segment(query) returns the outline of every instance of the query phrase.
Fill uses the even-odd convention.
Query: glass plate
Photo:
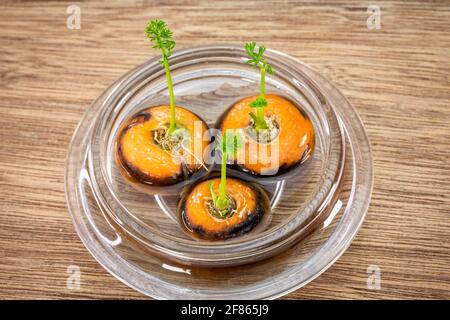
[[[259,299],[276,298],[303,286],[329,267],[347,248],[358,231],[369,205],[373,179],[370,145],[360,118],[344,96],[327,80],[301,62],[280,52],[267,50],[267,61],[276,68],[276,74],[267,78],[266,91],[284,96],[300,107],[310,118],[314,126],[316,138],[315,150],[310,160],[284,175],[259,179],[244,175],[248,180],[257,181],[271,194],[272,218],[261,228],[244,236],[225,241],[207,242],[191,238],[184,233],[178,223],[176,207],[183,185],[173,187],[164,195],[151,195],[140,192],[122,177],[114,160],[114,143],[120,126],[132,115],[153,105],[168,104],[167,87],[164,70],[155,58],[127,73],[107,89],[86,112],[73,137],[67,158],[65,182],[67,203],[76,229],[85,246],[103,267],[126,284],[151,297],[163,299]],[[258,93],[259,72],[245,64],[245,51],[237,46],[218,45],[192,48],[175,52],[170,60],[177,106],[182,106],[196,113],[212,127],[220,115],[234,103],[243,98]],[[243,175],[231,171],[232,175]]]

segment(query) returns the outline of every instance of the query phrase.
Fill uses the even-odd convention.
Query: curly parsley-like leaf
[[[165,21],[156,19],[149,21],[145,30],[146,33],[149,40],[154,43],[153,49],[161,49],[163,56],[168,57],[170,56],[175,46],[175,41],[172,36],[174,36],[172,32],[168,27]]]

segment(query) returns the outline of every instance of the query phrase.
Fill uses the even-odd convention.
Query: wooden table
[[[375,182],[372,201],[368,215],[356,239],[343,257],[320,277],[305,287],[291,294],[286,298],[376,298],[450,298],[450,1],[414,2],[375,2],[381,8],[381,29],[369,29],[367,7],[376,1],[307,1],[303,2],[217,1],[184,1],[171,5],[169,1],[142,1],[76,1],[81,9],[81,29],[68,29],[66,23],[68,2],[58,1],[3,1],[0,10],[0,298],[145,298],[140,294],[125,286],[104,270],[85,249],[74,230],[66,207],[63,184],[64,164],[69,141],[79,120],[92,101],[116,78],[155,54],[144,39],[143,29],[149,17],[164,18],[175,32],[178,48],[211,43],[242,43],[253,40],[300,58],[335,82],[356,108],[366,126],[373,147]],[[78,265],[81,270],[81,289],[69,290],[66,286],[68,265]],[[367,267],[377,265],[381,270],[381,290],[367,289]]]

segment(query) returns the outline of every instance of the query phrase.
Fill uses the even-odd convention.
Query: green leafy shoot
[[[267,129],[268,127],[264,117],[264,109],[267,105],[267,101],[264,97],[260,96],[249,104],[251,107],[256,109],[256,115],[252,112],[249,113],[255,124],[255,127],[257,131],[260,129]]]
[[[168,27],[166,23],[162,20],[155,19],[149,21],[145,30],[148,39],[154,44],[152,48],[161,50],[162,54],[162,58],[160,61],[163,65],[165,69],[166,73],[166,77],[168,82],[168,86],[170,99],[170,115],[169,134],[173,133],[176,127],[175,101],[174,96],[173,85],[168,60],[171,55],[173,50],[175,46],[175,42],[172,37],[173,33]]]
[[[264,109],[267,105],[267,101],[265,97],[265,77],[266,73],[274,74],[275,70],[268,64],[263,56],[266,49],[262,46],[258,46],[256,49],[256,42],[251,42],[246,44],[245,45],[245,50],[249,58],[246,63],[251,65],[256,68],[259,68],[261,73],[260,84],[260,94],[258,98],[250,103],[251,107],[256,109],[256,114],[252,113],[254,112],[249,113],[255,124],[255,129],[258,131],[262,129],[267,129],[268,127],[264,117]]]
[[[220,151],[222,155],[221,164],[221,180],[219,186],[219,191],[217,196],[213,189],[212,184],[210,184],[210,190],[214,205],[216,208],[222,211],[228,209],[230,205],[230,200],[227,196],[226,191],[226,168],[228,155],[233,155],[233,157],[237,157],[237,152],[243,145],[242,139],[241,135],[235,132],[226,132],[222,137],[218,137],[217,145],[216,146],[216,150]]]

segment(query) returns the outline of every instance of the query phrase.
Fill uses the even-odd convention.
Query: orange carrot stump
[[[123,127],[118,136],[116,148],[117,152],[117,161],[122,169],[125,176],[133,180],[147,185],[162,186],[172,185],[185,180],[196,172],[202,169],[204,160],[202,156],[208,144],[208,140],[202,140],[208,129],[206,123],[193,113],[183,108],[176,108],[177,129],[168,138],[170,114],[170,106],[155,106],[142,111],[131,118]],[[195,129],[195,122],[200,124],[199,129]]]
[[[191,187],[184,195],[179,204],[179,213],[182,224],[188,232],[190,234],[198,238],[213,240],[223,240],[246,234],[256,227],[270,212],[270,203],[265,191],[254,183],[249,183],[239,179],[226,177],[226,163],[227,155],[233,155],[241,145],[239,136],[231,134],[225,134],[219,144],[220,150],[222,154],[222,159],[221,174],[220,178],[211,178],[207,180],[203,180]]]
[[[309,159],[314,147],[314,130],[311,122],[294,104],[282,97],[270,94],[266,95],[267,105],[264,110],[265,116],[269,129],[257,132],[251,119],[248,115],[251,110],[250,103],[256,97],[248,97],[233,105],[222,118],[218,126],[222,131],[231,130],[236,130],[243,133],[243,148],[239,150],[235,159],[236,165],[242,170],[258,176],[272,176],[284,173]]]
[[[266,194],[261,188],[238,179],[228,178],[226,184],[228,191],[228,196],[231,203],[226,212],[222,212],[215,207],[210,192],[210,182],[215,190],[220,183],[220,178],[202,181],[191,189],[182,204],[182,221],[189,233],[199,238],[213,240],[222,240],[246,234],[259,224],[270,207],[269,201]]]
[[[150,107],[131,117],[122,127],[116,139],[116,161],[121,169],[122,174],[133,181],[152,186],[167,186],[176,184],[186,179],[204,167],[204,152],[209,142],[207,138],[207,125],[195,114],[183,108],[175,106],[175,102],[171,75],[168,60],[175,45],[171,32],[163,20],[150,20],[147,26],[146,31],[148,37],[154,44],[153,48],[161,49],[162,55],[161,63],[165,67],[171,105]]]
[[[261,70],[260,95],[242,99],[226,111],[219,120],[216,126],[223,131],[234,130],[242,133],[244,147],[237,152],[234,163],[242,170],[257,176],[275,176],[286,172],[309,159],[314,148],[314,130],[310,119],[295,105],[290,101],[280,96],[265,93],[265,72],[271,74],[275,72],[263,56],[265,48],[260,46],[256,51],[256,43],[252,42],[245,45],[246,51],[250,58],[248,63]]]

